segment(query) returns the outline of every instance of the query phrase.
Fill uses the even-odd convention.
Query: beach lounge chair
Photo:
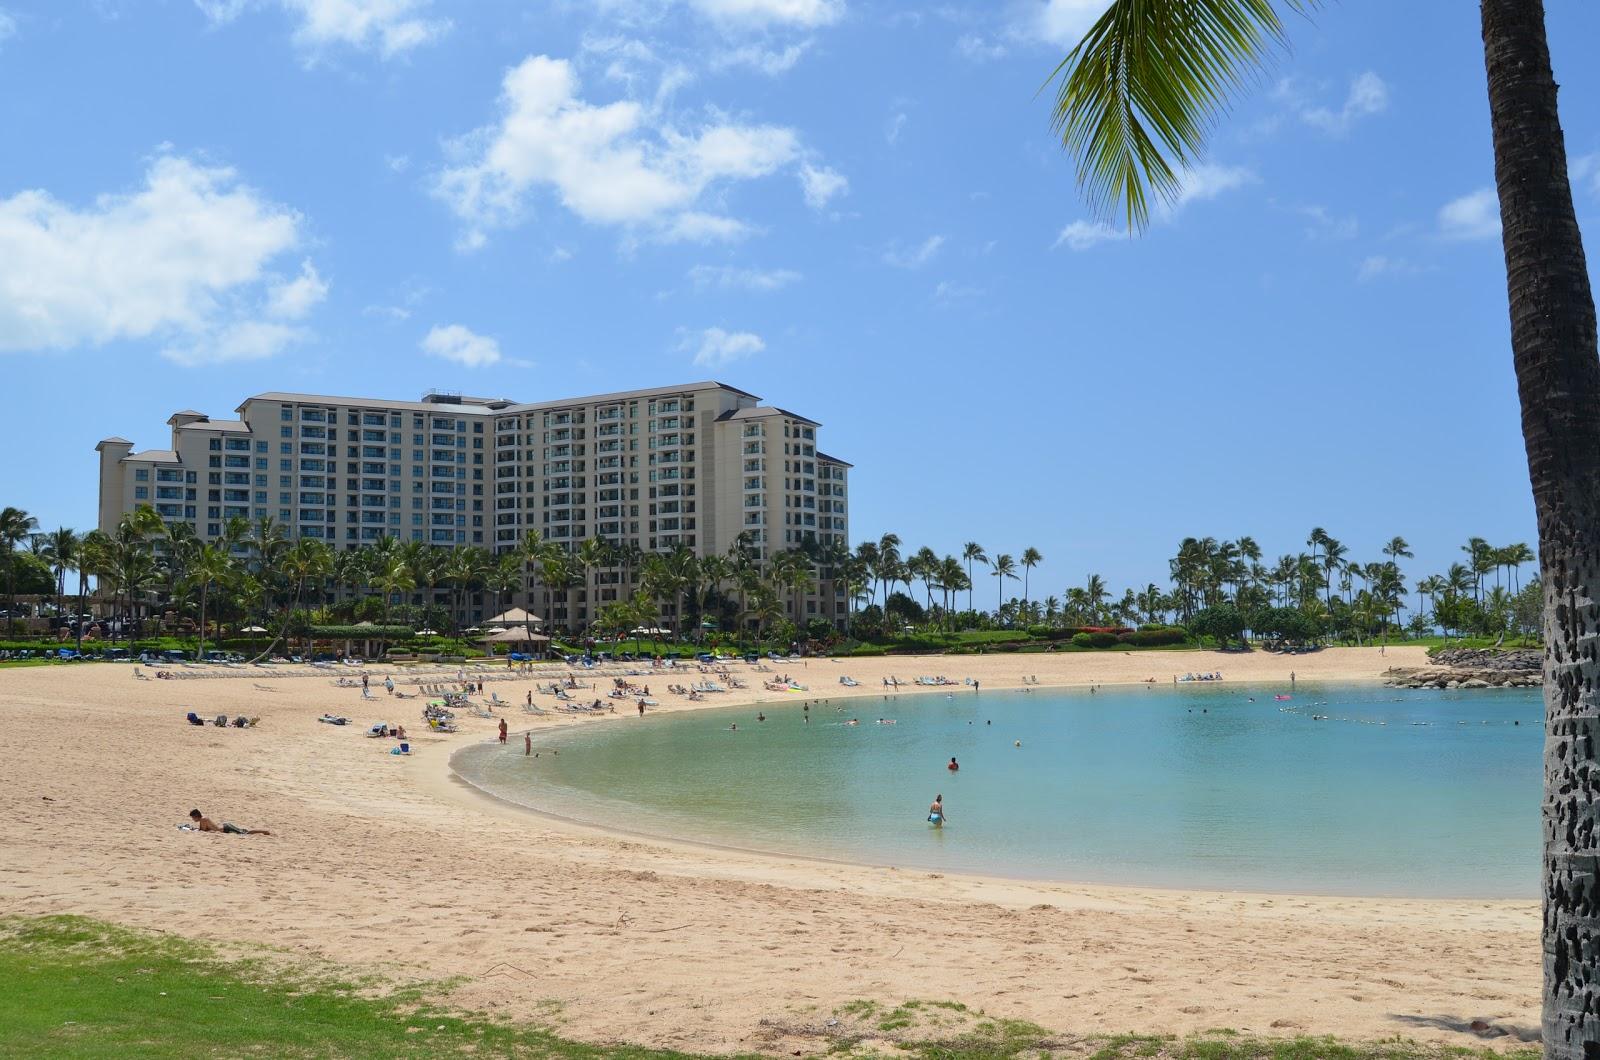
[[[337,716],[326,713],[318,718],[318,722],[341,726],[349,724],[349,719],[341,716]]]
[[[193,711],[187,713],[186,718],[190,725],[198,726],[202,726],[206,723]]]

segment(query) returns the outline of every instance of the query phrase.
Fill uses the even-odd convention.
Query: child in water
[[[941,827],[945,820],[945,816],[942,801],[942,793],[936,795],[935,799],[929,809],[928,822],[936,828]]]

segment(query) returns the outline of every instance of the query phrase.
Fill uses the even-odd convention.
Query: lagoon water
[[[812,702],[807,725],[799,698],[760,707],[721,708],[673,715],[621,716],[542,735],[534,759],[524,758],[520,741],[466,747],[454,761],[463,777],[500,798],[598,826],[760,850],[926,870],[1165,887],[1383,896],[1532,897],[1538,893],[1542,702],[1537,690],[1412,691],[1370,686],[1299,686],[1287,702],[1273,699],[1275,690],[1219,684],[1070,691],[944,692]],[[926,824],[927,806],[937,792],[944,795],[950,822],[941,830]],[[951,755],[962,764],[958,774],[945,770]]]

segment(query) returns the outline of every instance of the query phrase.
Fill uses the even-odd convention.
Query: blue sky
[[[1036,89],[1096,7],[1094,0],[929,6],[849,0],[607,0],[601,3],[417,0],[0,0],[0,370],[9,384],[2,502],[26,507],[48,525],[93,525],[96,440],[114,433],[159,448],[174,409],[229,413],[243,396],[272,388],[408,398],[432,388],[537,400],[716,377],[824,422],[825,449],[853,462],[852,537],[892,530],[945,553],[971,538],[996,551],[1042,550],[1035,596],[1100,573],[1115,585],[1160,580],[1182,535],[1255,536],[1270,555],[1299,550],[1311,525],[1323,526],[1367,560],[1396,532],[1413,542],[1417,571],[1445,566],[1467,536],[1532,541],[1534,530],[1511,371],[1476,6],[1454,0],[1346,1],[1293,28],[1294,49],[1228,114],[1181,201],[1136,241],[1103,228],[1083,206]],[[1600,207],[1600,73],[1582,52],[1600,33],[1595,5],[1554,0],[1548,16],[1581,220]]]

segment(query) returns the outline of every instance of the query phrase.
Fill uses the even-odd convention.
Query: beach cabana
[[[542,623],[543,619],[523,609],[515,607],[486,621],[488,624],[505,626],[514,625],[525,625]]]
[[[494,646],[499,644],[512,645],[526,645],[531,650],[544,651],[543,645],[551,641],[548,636],[529,632],[523,629],[512,628],[488,632],[478,639],[486,646],[491,656],[494,652]]]

